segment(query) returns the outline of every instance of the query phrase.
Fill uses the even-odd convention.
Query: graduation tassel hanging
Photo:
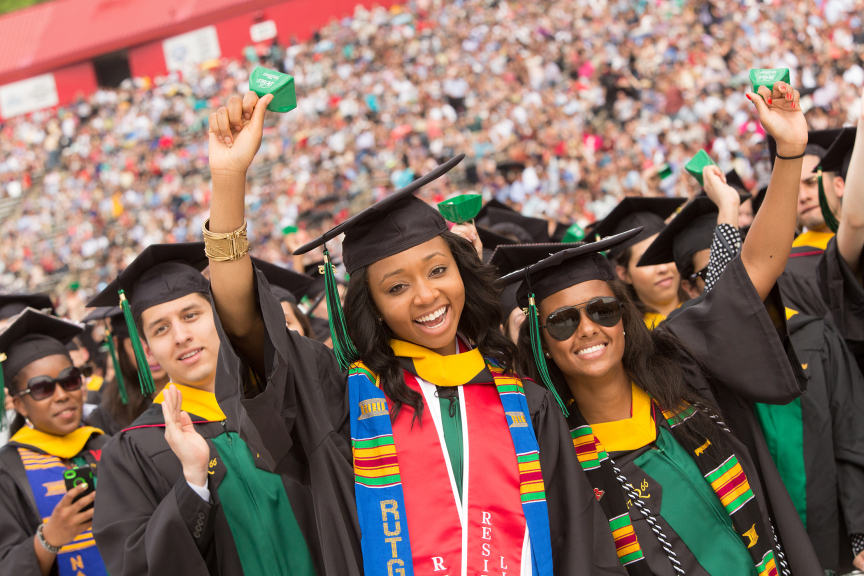
[[[124,318],[128,328],[138,369],[139,380],[142,394],[149,395],[156,392],[155,386],[149,366],[135,323],[130,306],[126,298],[123,290],[119,290],[120,304],[124,314]]]
[[[569,417],[569,412],[551,380],[548,370],[541,344],[540,336],[539,313],[535,303],[535,298],[533,292],[529,296],[529,304],[526,314],[528,317],[532,348],[533,355],[544,385],[550,390],[563,413],[565,417]]]
[[[319,267],[319,272],[325,275],[325,291],[328,314],[328,321],[333,344],[333,349],[341,367],[344,371],[353,363],[359,360],[359,354],[348,334],[347,325],[342,308],[333,266],[331,262],[329,252],[325,246],[324,255],[324,265]]]
[[[118,388],[120,399],[123,405],[128,405],[128,394],[125,385],[124,379],[121,371],[115,346],[112,335],[110,330],[106,330],[105,340],[108,347],[115,373],[115,378]]]
[[[823,175],[821,167],[819,167],[817,175],[820,208],[826,225],[832,232],[836,233],[839,227],[839,222],[834,215],[828,203],[823,183]]]

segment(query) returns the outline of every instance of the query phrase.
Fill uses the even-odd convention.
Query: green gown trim
[[[459,397],[457,394],[454,399],[454,415],[451,417],[450,407],[451,403],[450,399],[445,397],[439,398],[439,403],[441,415],[442,430],[455,480],[461,502],[462,496],[463,464],[463,443],[461,413]]]
[[[231,530],[244,574],[249,575],[278,574],[288,576],[314,576],[315,571],[307,545],[293,512],[280,476],[258,469],[245,442],[235,432],[227,432],[212,439],[228,471],[218,487],[219,498]]]
[[[650,449],[635,459],[635,464],[662,486],[662,496],[660,514],[678,535],[702,567],[712,576],[757,576],[756,568],[739,535],[735,532],[731,518],[691,457],[665,427],[660,427],[656,443],[657,449]],[[650,507],[650,500],[645,502]]]
[[[807,524],[807,509],[806,472],[804,459],[803,419],[801,398],[797,398],[787,405],[771,405],[755,403],[754,407],[767,445],[771,455],[805,528]]]

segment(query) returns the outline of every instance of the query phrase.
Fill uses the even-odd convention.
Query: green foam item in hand
[[[447,221],[456,224],[463,224],[470,221],[476,217],[482,207],[482,196],[478,194],[463,194],[444,201],[438,204],[438,208],[440,212]]]
[[[267,109],[273,112],[284,113],[296,108],[297,102],[294,80],[292,76],[258,66],[254,69],[249,78],[249,89],[261,97],[269,94],[273,94],[273,99],[268,106]]]
[[[563,238],[562,237],[561,243],[575,243],[582,242],[585,237],[585,232],[583,228],[577,223],[573,223],[567,230]]]
[[[294,225],[287,225],[289,226],[285,226],[282,230],[283,235],[285,235],[294,234],[298,232],[298,227]]]
[[[788,84],[790,81],[790,70],[787,68],[782,68],[778,69],[750,69],[749,76],[752,88],[752,92],[758,94],[759,92],[759,87],[763,86],[767,87],[769,91],[773,91],[773,87],[776,82],[784,82]]]
[[[673,174],[672,169],[669,163],[665,163],[659,168],[657,173],[661,180],[669,177]]]
[[[699,182],[700,186],[704,186],[703,179],[703,170],[706,166],[717,165],[710,157],[704,149],[701,149],[685,166],[686,171],[692,175]]]

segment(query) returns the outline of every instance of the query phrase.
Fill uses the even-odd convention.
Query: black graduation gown
[[[810,246],[800,246],[792,248],[788,262],[778,282],[783,300],[786,306],[810,316],[822,318],[828,316],[830,310],[822,298],[816,270],[823,253],[821,248]]]
[[[839,253],[835,237],[828,242],[827,248],[818,263],[817,271],[820,293],[830,312],[834,322],[847,345],[858,361],[859,367],[864,373],[864,286]],[[860,267],[864,270],[864,261]]]
[[[822,569],[798,514],[773,462],[754,411],[753,403],[787,404],[806,391],[806,377],[791,345],[785,320],[785,309],[776,285],[763,304],[738,256],[729,263],[712,291],[698,304],[691,306],[672,316],[658,328],[670,331],[685,343],[687,350],[681,350],[680,359],[689,376],[690,385],[715,406],[734,435],[730,440],[733,450],[746,474],[766,524],[772,520],[793,576],[822,575]],[[779,570],[780,558],[775,549]]]
[[[852,570],[852,551],[847,534],[864,533],[864,418],[864,380],[853,357],[834,327],[823,319],[797,314],[788,320],[792,343],[808,379],[808,393],[801,397],[804,451],[803,457],[806,480],[806,504],[807,532],[823,567],[844,573]]]
[[[153,404],[131,426],[114,437],[105,447],[94,515],[93,532],[107,569],[112,576],[132,576],[178,574],[186,576],[240,576],[244,574],[229,524],[220,504],[218,488],[227,471],[212,440],[226,431],[234,431],[230,424],[211,422],[196,425],[196,429],[210,446],[211,462],[216,461],[209,477],[210,502],[205,501],[191,489],[182,473],[182,466],[164,438],[164,422],[161,405]],[[314,519],[308,504],[308,490],[283,478],[291,506],[304,535],[317,572],[322,575],[320,547],[317,543]],[[193,422],[204,420],[191,414]]]
[[[261,455],[255,462],[261,468],[289,476],[311,487],[327,575],[356,576],[364,572],[354,491],[354,473],[351,447],[347,373],[340,370],[333,352],[322,344],[286,329],[282,310],[263,275],[259,271],[256,276],[256,291],[266,330],[264,346],[266,387],[256,396],[247,398],[242,382],[247,372],[246,367],[229,342],[214,311],[221,343],[216,388],[217,399],[223,411],[253,452]],[[550,392],[531,382],[524,381],[525,393],[540,451],[540,462],[545,485],[549,513],[554,570],[557,575],[586,574],[626,574],[618,560],[608,523],[578,462],[566,422]]]
[[[8,444],[0,449],[0,574],[7,576],[42,576],[36,555],[33,542],[38,527],[42,522],[25,469],[15,445]],[[94,435],[87,441],[81,454],[91,464],[95,463],[101,468],[99,452],[108,440],[104,435]],[[49,574],[54,575],[58,574],[56,561]]]

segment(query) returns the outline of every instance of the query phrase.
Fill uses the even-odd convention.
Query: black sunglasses
[[[539,327],[545,328],[551,337],[559,341],[564,341],[570,338],[576,331],[581,321],[580,309],[584,308],[587,316],[592,322],[604,327],[613,327],[622,319],[622,310],[620,302],[615,297],[598,297],[578,305],[561,308],[551,313],[546,319],[546,324]]]
[[[27,388],[17,393],[17,397],[29,393],[34,400],[39,401],[49,398],[53,395],[58,384],[66,391],[71,392],[78,390],[83,386],[82,372],[76,367],[68,367],[62,371],[56,379],[46,375],[37,376],[29,380],[27,384]]]
[[[708,265],[706,267],[690,275],[689,278],[690,282],[694,282],[697,277],[702,278],[703,282],[706,281],[707,276],[708,272]]]

